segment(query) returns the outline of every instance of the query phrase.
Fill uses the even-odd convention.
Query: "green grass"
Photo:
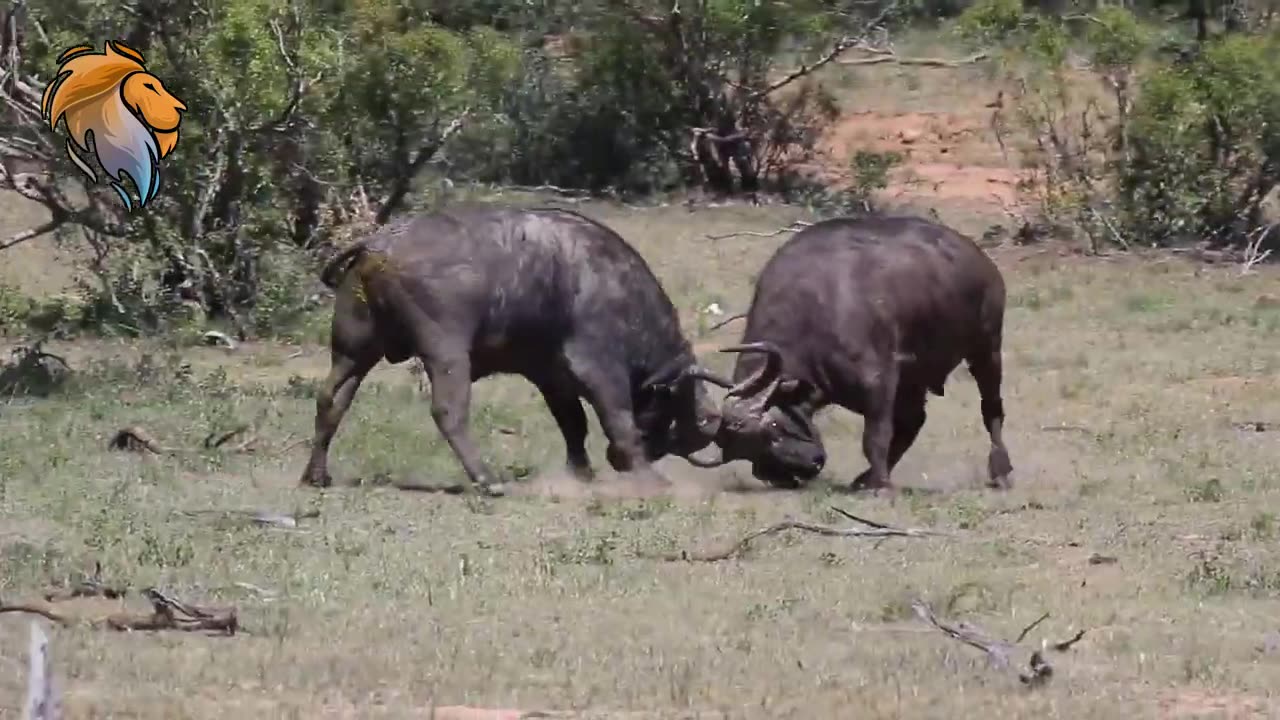
[[[884,499],[842,497],[827,490],[861,472],[860,418],[835,410],[821,417],[832,460],[816,488],[798,493],[715,492],[751,482],[742,467],[703,472],[671,459],[658,465],[684,492],[644,499],[598,497],[558,475],[564,448],[553,422],[530,385],[503,377],[476,385],[472,429],[493,467],[532,476],[525,496],[488,500],[400,492],[373,479],[458,480],[462,476],[405,366],[379,368],[358,396],[334,446],[333,471],[371,483],[321,492],[296,486],[307,451],[288,444],[310,436],[314,384],[327,369],[324,348],[251,345],[238,351],[84,342],[47,348],[67,355],[77,373],[48,398],[14,398],[0,408],[0,598],[26,601],[99,560],[109,581],[163,586],[187,601],[237,606],[244,636],[115,634],[86,628],[53,628],[52,649],[70,717],[427,717],[431,702],[585,712],[656,711],[655,717],[845,717],[977,717],[991,710],[1018,717],[1173,717],[1190,709],[1263,710],[1280,674],[1280,657],[1258,650],[1280,613],[1280,553],[1275,544],[1280,506],[1280,445],[1271,434],[1237,431],[1230,421],[1280,420],[1280,362],[1256,297],[1276,281],[1271,269],[1249,277],[1177,263],[1097,262],[1002,248],[993,252],[1010,282],[1006,360],[1007,435],[1018,484],[1007,494],[982,489],[986,444],[972,381],[961,371],[932,403],[925,431],[893,476],[899,485],[938,491]],[[714,298],[730,313],[745,306],[754,272],[783,238],[704,240],[705,234],[783,226],[799,215],[778,209],[636,210],[589,206],[649,257],[691,329],[699,306]],[[1032,691],[987,666],[982,654],[925,627],[909,609],[922,596],[946,619],[966,620],[1008,638],[1047,611],[1030,644],[1089,631],[1071,654],[1049,657],[1057,672],[1046,687]],[[787,516],[840,525],[831,503],[878,521],[948,530],[954,537],[879,541],[792,535],[760,539],[743,558],[714,564],[663,563],[647,556],[680,548],[705,549]],[[0,615],[0,718],[17,717],[24,678],[26,621]],[[233,525],[180,511],[239,508],[321,512],[296,532]],[[163,445],[190,450],[166,458],[107,450],[108,437],[126,424],[146,427]],[[251,422],[264,448],[251,455],[201,449],[206,434]],[[597,469],[606,470],[600,429],[593,416],[590,450]],[[737,325],[694,340],[714,345],[737,338]],[[704,360],[724,371],[729,358],[707,351]],[[1089,564],[1094,553],[1118,558],[1115,564]]]

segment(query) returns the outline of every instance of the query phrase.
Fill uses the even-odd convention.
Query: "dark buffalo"
[[[982,419],[990,436],[989,475],[993,486],[1007,486],[1012,467],[1002,439],[1002,333],[1006,288],[999,269],[972,240],[945,226],[915,217],[869,217],[826,220],[805,228],[783,245],[765,265],[756,284],[742,344],[723,350],[739,353],[733,377],[736,384],[725,398],[717,441],[722,457],[694,463],[708,467],[739,459],[751,461],[755,477],[778,487],[795,487],[819,474],[825,463],[824,446],[812,419],[817,410],[836,404],[864,417],[863,452],[870,466],[853,482],[853,489],[888,489],[890,473],[924,426],[927,392],[942,396],[947,375],[965,360],[980,391]]]
[[[331,334],[331,371],[318,395],[314,442],[301,482],[323,487],[332,483],[326,464],[330,443],[363,378],[382,358],[394,363],[421,357],[431,384],[432,417],[473,483],[487,489],[496,479],[483,462],[467,430],[472,381],[497,373],[521,374],[539,389],[565,439],[570,470],[584,480],[593,474],[585,449],[587,422],[580,397],[590,402],[609,440],[608,460],[617,471],[632,471],[662,481],[649,463],[668,454],[686,456],[712,443],[719,415],[698,377],[703,374],[683,333],[674,306],[641,256],[616,233],[598,222],[565,210],[474,206],[418,216],[384,227],[331,260],[322,273],[323,283],[337,291]]]

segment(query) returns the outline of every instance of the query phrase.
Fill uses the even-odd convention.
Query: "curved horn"
[[[639,386],[643,388],[655,385],[667,384],[671,380],[678,378],[683,369],[692,362],[688,357],[677,357],[664,365],[644,380],[645,381]]]
[[[760,341],[751,343],[720,348],[720,352],[753,353],[766,353],[766,363],[761,369],[731,389],[727,395],[740,397],[753,394],[771,385],[775,385],[782,368],[782,357],[780,349],[773,343],[768,341]]]
[[[684,371],[683,376],[706,381],[726,389],[734,387],[733,383],[710,370],[696,364],[690,366]]]

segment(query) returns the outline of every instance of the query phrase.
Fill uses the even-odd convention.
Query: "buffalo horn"
[[[719,352],[756,353],[766,353],[766,364],[755,373],[728,391],[728,396],[742,397],[752,395],[768,387],[771,393],[781,371],[782,359],[781,351],[774,343],[767,341],[761,341],[721,348]]]

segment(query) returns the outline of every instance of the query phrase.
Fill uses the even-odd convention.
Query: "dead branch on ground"
[[[740,237],[745,236],[767,238],[798,231],[811,226],[812,223],[801,221],[795,221],[791,225],[768,232],[761,232],[744,230],[731,232],[724,234],[706,234],[706,238],[714,241],[736,237]]]
[[[172,455],[175,451],[161,445],[144,429],[138,426],[130,426],[121,429],[114,434],[108,444],[109,448],[115,450],[125,450],[135,452],[146,451],[158,455]]]
[[[242,424],[228,431],[221,433],[212,433],[206,437],[203,444],[206,449],[215,449],[220,447],[228,442],[232,439],[248,431],[250,426],[246,424]]]
[[[1044,659],[1044,651],[1066,652],[1084,637],[1086,631],[1080,630],[1070,639],[1055,643],[1042,642],[1040,650],[1033,651],[1028,662],[1028,672],[1017,671],[1012,667],[1010,655],[1029,634],[1033,629],[1050,617],[1045,613],[1023,629],[1015,641],[1009,642],[995,638],[980,628],[966,622],[949,623],[938,619],[930,606],[922,600],[916,600],[911,606],[919,618],[953,639],[981,650],[986,654],[990,663],[1000,670],[1014,670],[1023,684],[1029,687],[1041,686],[1052,677],[1053,667]]]
[[[171,630],[187,632],[203,632],[233,635],[239,630],[237,614],[234,607],[220,608],[209,608],[187,604],[155,588],[146,588],[141,594],[151,603],[152,612],[148,614],[122,612],[99,618],[85,619],[57,611],[49,604],[0,602],[0,614],[17,613],[38,615],[62,626],[70,627],[85,624],[91,627],[108,629],[116,631],[148,631]]]
[[[247,524],[260,525],[288,529],[296,529],[299,525],[301,520],[317,518],[321,513],[317,510],[311,510],[292,513],[284,513],[273,511],[221,509],[208,509],[204,510],[178,510],[178,514],[191,518],[208,517],[212,516],[225,521],[238,521]]]
[[[109,449],[136,452],[149,452],[156,455],[178,455],[198,451],[193,448],[172,448],[162,445],[146,430],[140,426],[135,425],[119,429],[108,442]],[[245,424],[221,433],[210,433],[202,442],[204,450],[224,449],[234,453],[255,453],[259,450],[260,437],[256,434],[250,434],[239,442],[232,444],[231,440],[243,435],[252,429],[251,425]],[[276,451],[281,454],[297,445],[296,440]],[[293,439],[291,435],[286,437],[286,443]]]
[[[773,535],[790,530],[798,530],[830,537],[885,538],[896,537],[908,537],[915,538],[935,536],[947,536],[947,533],[923,528],[899,528],[859,517],[833,506],[832,510],[866,527],[837,528],[788,518],[772,525],[753,531],[728,547],[721,550],[695,553],[687,550],[660,555],[653,557],[668,562],[717,562],[732,558],[745,552],[753,541],[761,537]]]

